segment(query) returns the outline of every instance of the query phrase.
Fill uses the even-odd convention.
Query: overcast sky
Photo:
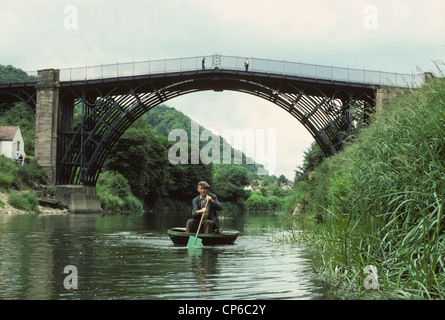
[[[11,65],[28,71],[46,68],[59,68],[206,55],[215,53],[355,68],[405,73],[417,72],[418,68],[423,71],[435,71],[434,60],[445,61],[445,1],[421,0],[317,0],[311,1],[289,0],[230,0],[220,1],[198,0],[74,0],[68,1],[44,0],[28,1],[2,1],[0,12],[0,64]],[[293,180],[295,168],[302,163],[303,153],[312,142],[312,138],[298,121],[271,103],[249,95],[225,91],[193,94],[170,100],[166,104],[178,109],[206,127],[222,133],[223,129],[262,130],[276,130],[276,175],[284,174]]]

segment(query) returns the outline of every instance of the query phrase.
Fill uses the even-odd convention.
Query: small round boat
[[[202,244],[207,246],[218,245],[229,245],[233,244],[239,235],[239,231],[235,230],[222,230],[218,233],[208,233],[210,234],[202,233],[198,233],[198,238],[202,239]],[[168,234],[173,243],[181,245],[187,245],[190,236],[196,237],[196,233],[186,233],[186,228],[180,227],[176,227],[168,230]]]

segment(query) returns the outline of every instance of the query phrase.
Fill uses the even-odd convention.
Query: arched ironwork
[[[0,103],[12,103],[21,102],[25,103],[30,113],[35,117],[36,111],[36,91],[35,87],[37,82],[33,82],[24,84],[23,83],[15,84],[0,84]]]
[[[276,104],[301,122],[319,144],[326,155],[331,155],[342,148],[344,140],[351,132],[351,121],[348,110],[357,103],[363,106],[374,101],[374,89],[367,87],[355,87],[317,83],[310,83],[295,78],[268,76],[215,69],[160,77],[150,77],[135,79],[116,79],[112,81],[93,84],[89,81],[80,83],[70,83],[66,90],[61,82],[62,100],[80,103],[82,107],[82,124],[76,132],[60,131],[60,135],[57,180],[58,184],[74,184],[95,185],[108,153],[119,138],[137,119],[152,108],[178,96],[208,90],[219,91],[228,90],[242,92],[256,96]]]

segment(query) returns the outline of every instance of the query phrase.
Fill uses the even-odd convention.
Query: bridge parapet
[[[239,71],[246,71],[244,64],[246,57],[215,54],[211,55],[169,59],[164,59],[124,63],[120,63],[60,69],[60,81],[65,82],[117,78],[172,73],[177,73],[212,69],[216,68]],[[281,60],[265,59],[249,57],[249,72],[254,72],[299,77],[307,79],[322,80],[380,86],[407,87],[418,87],[424,82],[423,74],[407,74],[351,68],[338,67]]]

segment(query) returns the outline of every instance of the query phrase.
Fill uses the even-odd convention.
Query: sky
[[[219,1],[197,0],[71,0],[1,1],[0,18],[0,64],[13,66],[28,71],[50,68],[62,68],[207,55],[214,53],[299,62],[331,66],[403,73],[437,71],[435,62],[445,60],[445,2],[429,0],[317,0],[311,1],[289,0],[229,0]],[[207,128],[222,134],[224,129],[263,130],[266,134],[272,130],[276,136],[275,153],[267,156],[276,160],[272,174],[294,178],[294,170],[302,164],[304,153],[313,141],[306,129],[295,119],[277,106],[259,98],[241,93],[224,91],[195,93],[169,100],[166,104],[179,110]]]

